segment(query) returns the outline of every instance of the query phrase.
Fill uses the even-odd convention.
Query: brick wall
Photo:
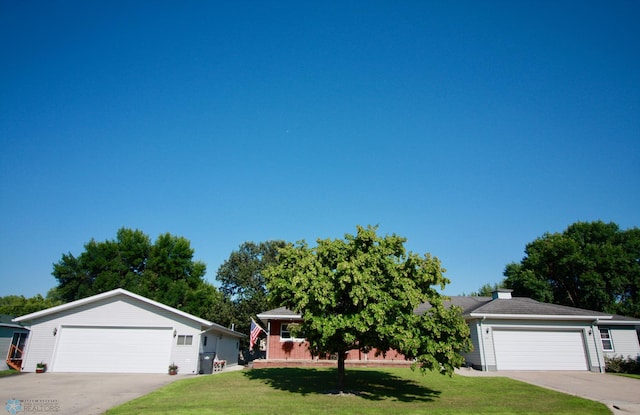
[[[308,348],[308,341],[290,340],[286,341],[281,338],[281,324],[295,323],[295,321],[282,321],[272,320],[270,323],[270,332],[268,340],[268,345],[267,360],[314,360]],[[366,354],[357,349],[348,352],[347,356],[347,360],[358,361],[405,361],[405,356],[394,350],[387,351],[386,356],[381,354],[377,356],[375,349]],[[332,360],[331,356],[321,356],[318,360]]]

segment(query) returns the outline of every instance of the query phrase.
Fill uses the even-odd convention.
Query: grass
[[[339,396],[330,392],[336,383],[336,369],[290,368],[271,368],[231,372],[208,376],[200,376],[177,381],[158,390],[108,411],[107,415],[128,414],[284,414],[539,414],[543,413],[566,414],[611,414],[604,404],[552,391],[502,377],[470,377],[456,376],[452,378],[429,372],[424,376],[407,368],[363,369],[347,369],[346,386],[354,394]]]
[[[21,372],[11,369],[7,369],[9,370],[1,370],[0,373],[0,377],[3,377],[15,375],[19,374]]]
[[[639,374],[635,374],[617,373],[611,373],[617,376],[629,377],[630,378],[640,379],[640,375]]]

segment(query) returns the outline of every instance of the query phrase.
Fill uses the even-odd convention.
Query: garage
[[[46,364],[48,371],[58,372],[111,373],[167,373],[170,364],[178,365],[180,374],[194,374],[199,372],[199,354],[201,348],[208,352],[214,352],[230,366],[238,363],[239,341],[244,335],[233,330],[123,289],[119,288],[15,318],[14,320],[30,327],[30,336],[25,348],[22,370],[26,372],[34,372],[40,363]],[[216,340],[207,343],[207,335]]]
[[[172,333],[172,328],[128,327],[68,327],[62,326],[57,334],[58,342],[54,352],[51,371],[60,372],[149,373],[165,373],[171,361]]]
[[[540,330],[501,330],[495,329],[493,333],[493,337],[497,370],[588,370],[588,365],[582,331]]]

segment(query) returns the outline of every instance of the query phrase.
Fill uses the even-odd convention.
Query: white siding
[[[179,366],[179,373],[184,374],[193,374],[197,373],[198,367],[199,350],[200,346],[199,345],[201,341],[199,331],[194,331],[184,327],[177,330],[177,336],[173,339],[172,362]],[[192,335],[192,345],[177,344],[179,335]]]
[[[180,373],[196,373],[199,342],[199,337],[201,328],[197,322],[124,295],[118,295],[66,310],[42,318],[32,322],[30,335],[28,341],[25,371],[35,371],[36,364],[41,361],[51,365],[57,339],[53,334],[54,330],[59,331],[64,326],[81,326],[94,327],[98,326],[119,327],[170,327],[178,333],[186,335],[193,335],[193,345],[177,347],[177,337],[172,337],[171,356],[171,361],[176,363],[180,368]]]
[[[496,370],[496,364],[494,346],[492,334],[492,330],[493,326],[490,322],[485,321],[480,324],[480,331],[479,335],[481,344],[483,350],[484,370]]]
[[[463,355],[467,364],[472,366],[475,368],[481,368],[483,364],[481,357],[481,345],[479,341],[479,335],[480,327],[477,320],[475,321],[469,322],[470,332],[470,337],[472,344],[473,350]]]
[[[586,341],[588,361],[590,365],[590,370],[596,372],[604,372],[604,365],[605,367],[604,359],[598,333],[597,326],[593,325],[587,329],[585,328],[586,334]]]
[[[207,346],[201,345],[201,352],[215,352],[218,359],[227,361],[227,365],[235,365],[238,363],[239,345],[239,337],[235,336],[231,336],[225,333],[213,329],[203,334],[202,337],[207,337]]]
[[[626,357],[630,357],[635,358],[640,355],[640,347],[636,330],[633,326],[626,327],[614,326],[604,327],[606,326],[600,326],[603,328],[608,328],[610,332],[614,350],[612,351],[604,351],[605,355],[610,356],[616,355]]]
[[[223,335],[222,338],[218,338],[217,353],[218,359],[222,360],[226,360],[228,365],[234,365],[238,363],[239,339],[228,336]]]

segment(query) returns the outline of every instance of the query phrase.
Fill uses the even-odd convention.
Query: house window
[[[296,341],[301,342],[305,340],[302,338],[297,338],[293,336],[290,329],[289,324],[283,324],[281,325],[280,334],[280,340],[283,341]]]
[[[177,344],[180,345],[192,345],[193,337],[192,335],[178,335],[177,338]]]
[[[600,331],[600,335],[602,343],[603,350],[606,351],[613,351],[613,345],[610,330],[601,328]]]

